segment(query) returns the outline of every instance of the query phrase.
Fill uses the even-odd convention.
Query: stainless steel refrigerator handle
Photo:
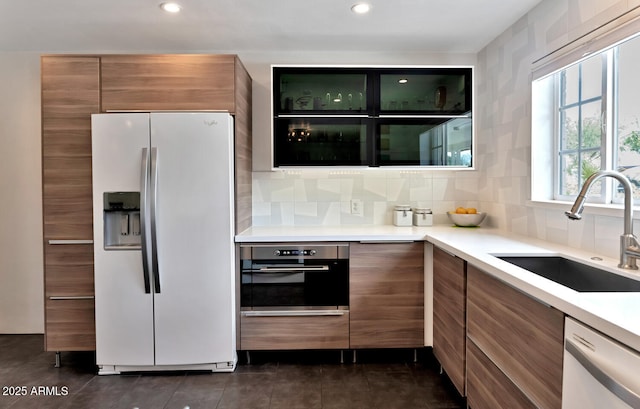
[[[149,167],[148,158],[149,157],[147,148],[143,148],[142,153],[141,167],[140,184],[140,188],[141,192],[140,197],[140,219],[141,241],[143,273],[145,293],[150,294],[151,290],[149,267],[148,259],[147,236],[146,224],[147,218],[148,181],[148,171]]]
[[[592,361],[580,349],[574,342],[569,339],[565,339],[565,350],[571,354],[596,380],[616,396],[627,404],[634,408],[640,408],[640,396],[638,392],[632,390],[626,386]]]
[[[150,208],[151,216],[150,214],[151,232],[151,246],[152,268],[154,288],[155,293],[159,293],[161,292],[158,262],[157,243],[157,199],[158,177],[158,152],[156,147],[151,147],[151,153],[150,196]]]

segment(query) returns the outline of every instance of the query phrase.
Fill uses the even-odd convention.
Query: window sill
[[[586,203],[584,207],[585,209],[583,214],[590,215],[616,217],[624,217],[624,206],[621,204],[608,204]],[[574,202],[553,200],[527,200],[527,206],[540,208],[557,209],[564,212],[570,210]],[[640,206],[634,206],[634,219],[640,220]]]

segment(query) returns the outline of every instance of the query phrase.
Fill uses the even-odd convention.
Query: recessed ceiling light
[[[160,8],[165,11],[171,13],[177,13],[181,11],[181,7],[179,4],[171,2],[160,3]]]
[[[369,4],[365,3],[358,3],[354,5],[351,8],[352,11],[358,14],[364,14],[370,11],[371,7]]]
[[[408,79],[404,78],[402,78],[398,80],[398,83],[402,84],[406,84],[408,81]]]

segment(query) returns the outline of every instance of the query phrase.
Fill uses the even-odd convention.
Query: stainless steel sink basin
[[[640,281],[622,276],[590,266],[559,256],[498,256],[498,258],[572,289],[579,292],[640,292]]]

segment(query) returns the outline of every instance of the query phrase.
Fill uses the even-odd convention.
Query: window
[[[554,200],[573,200],[588,177],[599,170],[618,170],[629,178],[634,190],[634,198],[640,199],[640,78],[637,74],[640,64],[640,34],[599,52],[590,54],[583,59],[542,78],[535,80],[533,84],[533,138],[549,134],[548,144],[532,142],[533,157],[542,148],[552,151],[540,157],[548,159],[553,170],[546,175],[553,179],[553,190],[545,195]],[[623,201],[622,185],[610,178],[604,178],[589,190],[589,201],[599,203],[614,203]],[[532,173],[536,173],[536,164]]]

